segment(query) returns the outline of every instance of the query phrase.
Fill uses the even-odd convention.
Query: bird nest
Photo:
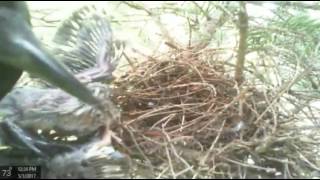
[[[232,178],[249,177],[253,178],[264,177],[298,177],[306,175],[302,169],[309,168],[297,158],[297,148],[306,147],[306,143],[299,140],[298,135],[292,138],[292,127],[285,127],[285,121],[275,103],[271,103],[274,96],[273,92],[268,93],[247,83],[238,84],[229,73],[223,61],[209,60],[215,55],[215,51],[197,50],[193,48],[175,49],[158,57],[149,57],[139,63],[133,64],[132,68],[123,76],[117,79],[114,83],[116,87],[114,99],[122,108],[122,116],[121,123],[113,129],[122,140],[118,145],[135,159],[139,159],[138,164],[148,167],[145,175],[150,175],[150,170],[154,172],[152,177],[174,177],[178,178],[195,177],[225,177]]]

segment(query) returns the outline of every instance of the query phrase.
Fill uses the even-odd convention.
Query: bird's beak
[[[14,59],[18,62],[10,64],[15,67],[26,71],[46,80],[72,95],[78,98],[84,102],[92,105],[96,105],[101,108],[101,106],[99,102],[86,87],[77,80],[71,73],[67,71],[65,67],[61,64],[43,48],[34,36],[32,32],[26,38],[19,36],[13,39],[14,48],[20,49],[18,51],[17,59]],[[11,57],[12,59],[17,57]]]

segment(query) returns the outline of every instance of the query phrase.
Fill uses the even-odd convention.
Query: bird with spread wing
[[[103,112],[73,96],[60,89],[55,88],[55,86],[37,87],[24,86],[13,89],[0,103],[0,116],[3,120],[0,124],[1,132],[0,130],[1,137],[5,144],[18,148],[22,146],[36,154],[42,156],[50,157],[58,153],[71,151],[80,146],[77,146],[93,136],[99,136],[101,140],[97,144],[101,143],[102,146],[109,143],[111,135],[107,133],[109,123],[119,119],[120,115],[120,110],[111,100],[112,90],[106,82],[109,82],[122,54],[123,44],[113,40],[111,28],[104,10],[99,11],[92,6],[85,6],[75,12],[59,26],[53,41],[51,51],[55,58],[67,67],[67,73],[73,74],[80,81],[87,86],[91,92],[100,103],[104,110]],[[78,141],[72,142],[67,140],[70,135],[76,136]],[[42,83],[47,84],[44,80]]]

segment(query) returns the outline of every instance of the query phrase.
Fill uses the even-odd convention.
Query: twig
[[[223,132],[223,129],[225,125],[226,120],[225,119],[222,123],[220,128],[216,137],[212,143],[209,149],[205,155],[201,160],[200,163],[201,165],[205,165],[205,163],[207,160],[209,156],[213,150],[215,146],[215,145],[218,141],[220,137],[222,132]]]
[[[233,160],[230,159],[225,157],[221,157],[221,158],[226,160],[227,161],[231,162],[235,164],[241,165],[241,166],[255,169],[259,170],[263,170],[268,173],[273,173],[271,172],[275,173],[276,171],[276,169],[274,168],[267,168],[259,166],[253,165],[251,165],[243,163]]]

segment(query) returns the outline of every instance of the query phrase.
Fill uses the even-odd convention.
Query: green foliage
[[[304,77],[298,82],[293,85],[292,89],[303,91],[313,91],[320,83],[317,77],[320,73],[316,70],[320,64],[318,60],[320,57],[319,50],[319,37],[320,21],[309,16],[307,8],[298,8],[295,6],[290,6],[285,3],[279,3],[278,6],[274,12],[274,17],[266,20],[266,25],[255,27],[250,30],[248,41],[250,51],[255,51],[264,54],[265,58],[273,56],[271,57],[275,60],[274,64],[277,68],[277,74],[283,81],[289,81],[296,72],[301,72],[307,69],[312,69],[311,72]],[[267,79],[272,74],[264,74],[265,78]]]

